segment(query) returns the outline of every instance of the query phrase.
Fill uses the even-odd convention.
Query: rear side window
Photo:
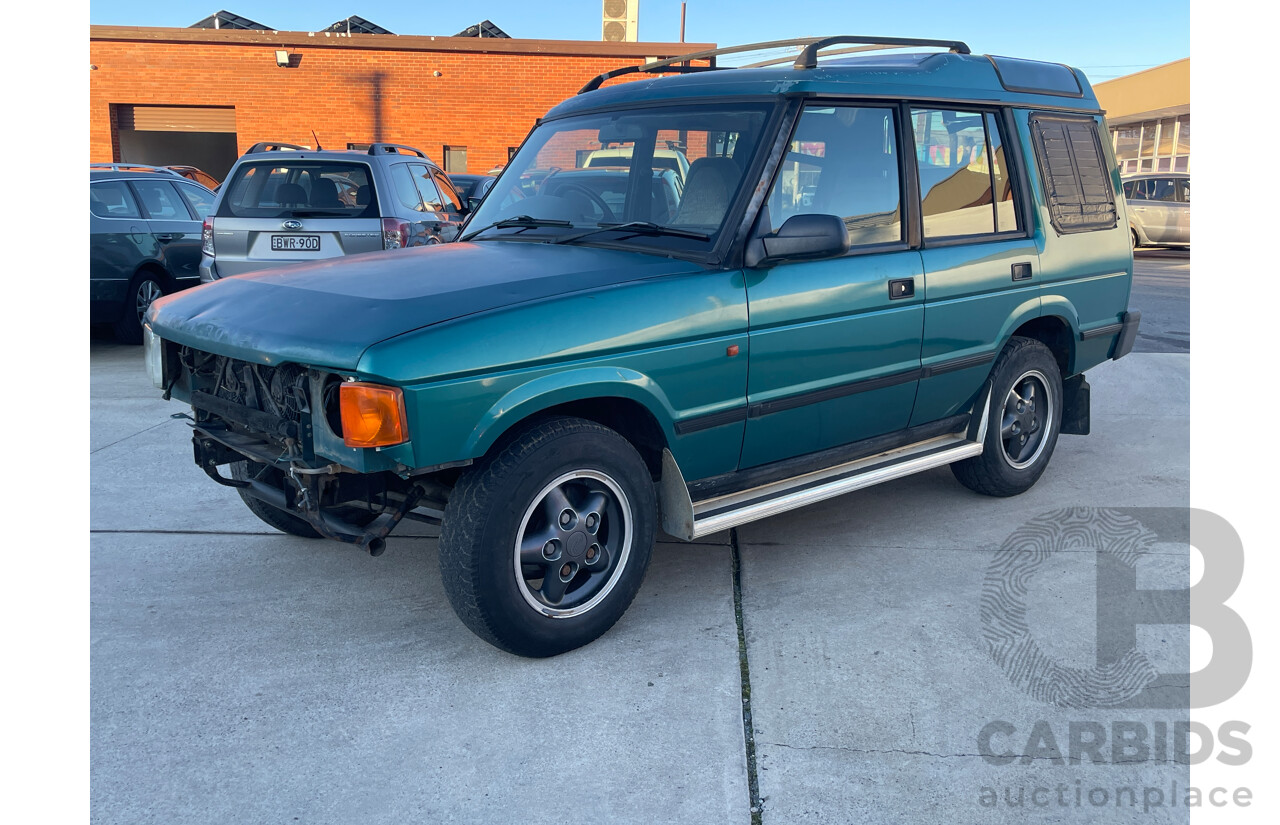
[[[133,196],[126,183],[121,180],[117,180],[90,184],[91,208],[92,214],[101,217],[127,219],[141,217],[138,207]]]
[[[191,220],[190,215],[170,183],[166,181],[151,181],[135,180],[134,186],[147,212],[149,218],[160,220]]]
[[[206,218],[212,210],[214,199],[211,193],[199,187],[186,184],[176,183],[175,185],[200,220]]]
[[[1012,180],[998,123],[994,114],[940,109],[913,109],[911,114],[923,217],[925,239],[984,235],[1018,230]]]
[[[1117,214],[1110,176],[1095,122],[1092,118],[1055,115],[1036,115],[1031,118],[1033,136],[1052,224],[1059,235],[1112,228],[1116,226]]]
[[[300,161],[249,163],[241,165],[225,187],[226,191],[218,212],[219,217],[378,217],[369,166],[365,164],[337,161]]]

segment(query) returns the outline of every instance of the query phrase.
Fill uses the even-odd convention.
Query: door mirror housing
[[[754,267],[772,265],[786,261],[819,259],[842,256],[849,250],[850,242],[848,232],[843,220],[837,216],[824,214],[803,214],[792,216],[775,232],[757,239],[748,247],[746,265]]]

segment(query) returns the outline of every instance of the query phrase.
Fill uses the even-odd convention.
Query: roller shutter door
[[[118,105],[117,110],[118,127],[124,130],[235,133],[235,107],[210,107],[143,105]]]

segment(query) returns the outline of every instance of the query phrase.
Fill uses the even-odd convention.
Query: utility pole
[[[682,1],[681,6],[680,33],[680,38],[679,42],[685,42],[685,31],[686,9],[687,3]]]

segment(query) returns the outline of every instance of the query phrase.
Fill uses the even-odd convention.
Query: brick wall
[[[509,147],[519,145],[536,119],[602,71],[644,62],[644,56],[666,56],[708,47],[702,44],[630,44],[632,55],[623,54],[619,44],[581,43],[582,54],[566,54],[566,44],[540,48],[556,41],[472,41],[477,48],[526,50],[522,53],[482,53],[460,50],[457,38],[441,38],[449,49],[424,50],[425,37],[357,36],[338,38],[282,33],[142,29],[116,32],[113,27],[91,27],[91,112],[90,149],[92,162],[119,160],[112,105],[149,104],[235,107],[238,151],[266,139],[313,146],[312,129],[326,148],[344,148],[347,142],[387,141],[415,146],[443,164],[443,145],[467,147],[468,172],[482,173],[507,160]],[[273,51],[284,46],[292,56],[290,68],[277,67]]]

